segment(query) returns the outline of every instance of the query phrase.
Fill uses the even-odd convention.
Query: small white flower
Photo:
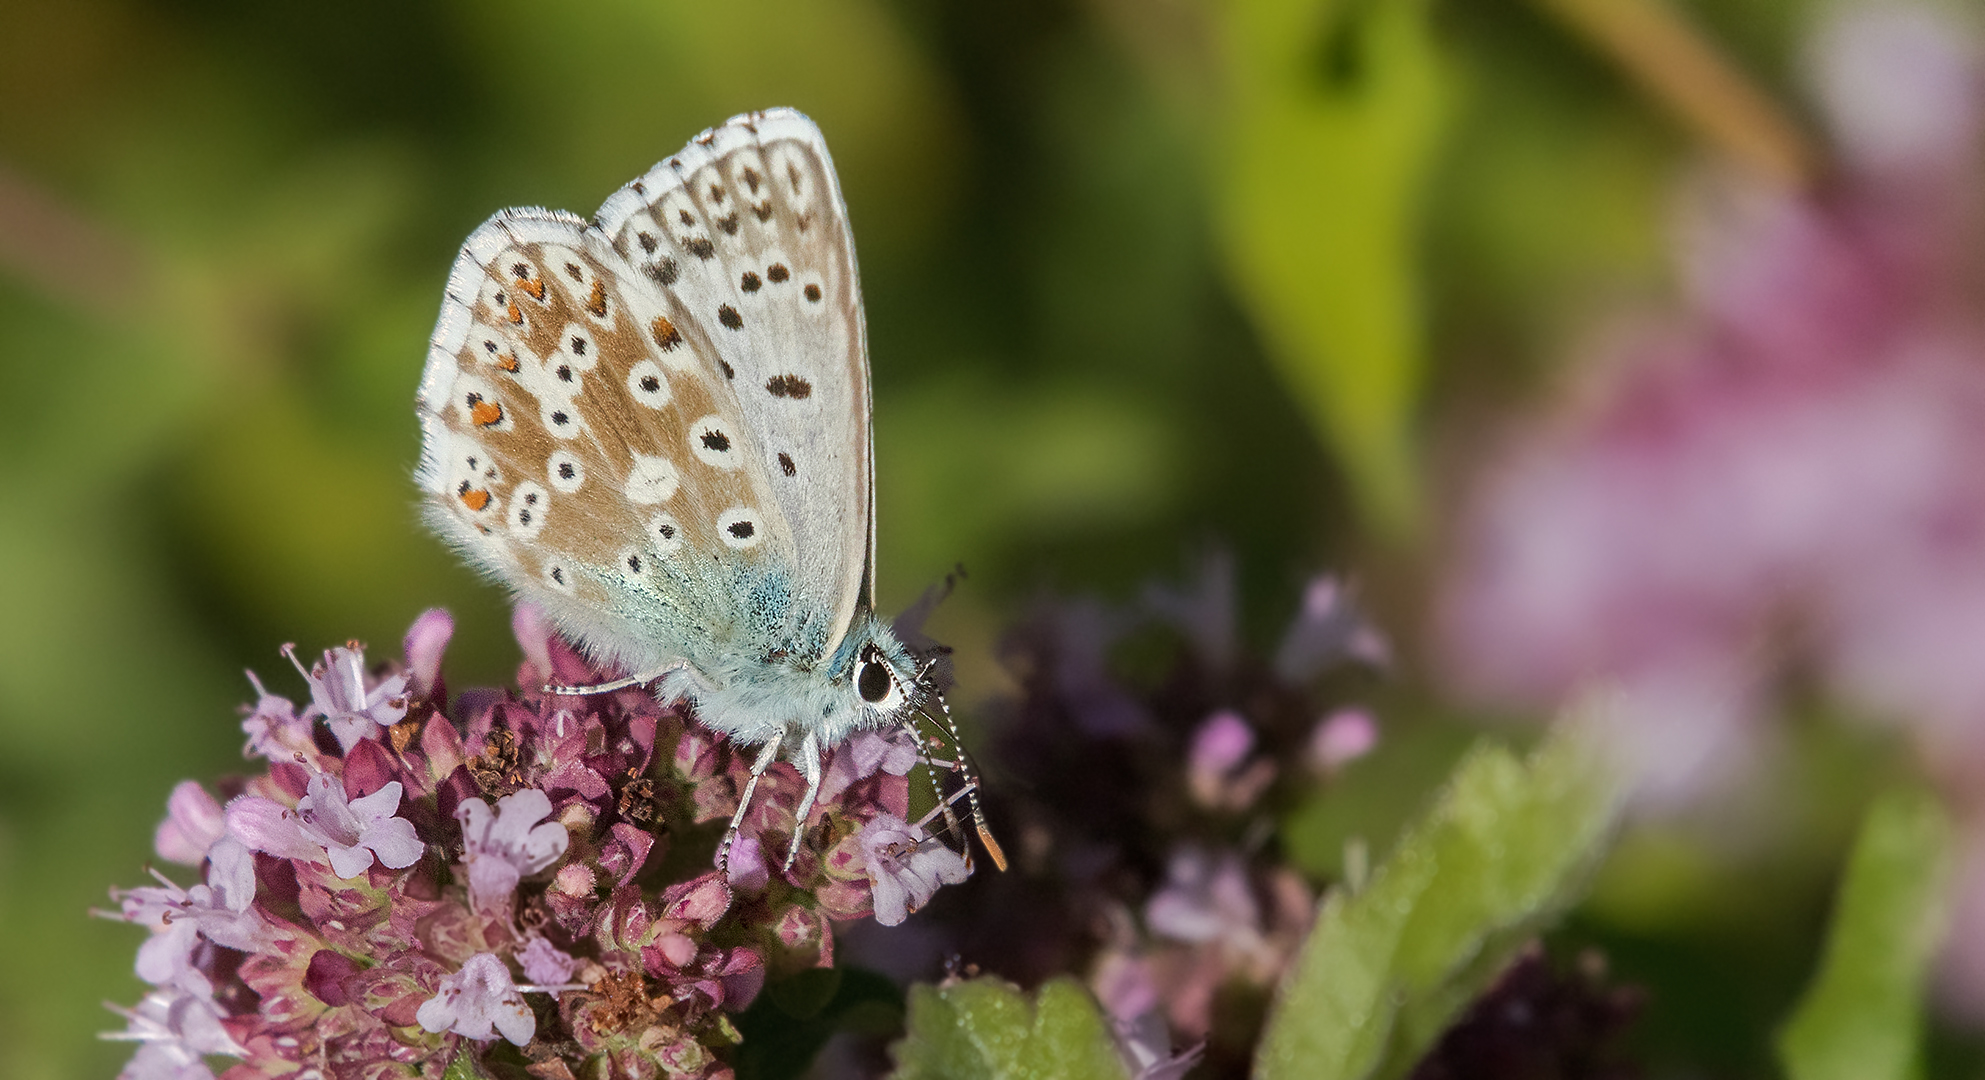
[[[492,953],[479,953],[470,957],[456,973],[443,977],[439,993],[418,1007],[416,1018],[421,1027],[432,1033],[451,1032],[468,1039],[487,1042],[498,1034],[519,1047],[528,1044],[535,1035],[535,1017],[522,998],[503,962]]]
[[[942,844],[933,842],[924,831],[888,814],[879,814],[864,826],[858,838],[871,884],[876,921],[885,926],[899,925],[912,912],[924,906],[941,885],[963,883],[971,872],[962,855]]]
[[[478,799],[465,800],[455,812],[464,832],[464,862],[467,868],[470,894],[478,910],[488,910],[508,903],[522,877],[545,869],[565,853],[569,840],[565,826],[555,821],[538,824],[553,811],[549,797],[541,790],[525,789],[499,799],[493,813],[488,803]]]

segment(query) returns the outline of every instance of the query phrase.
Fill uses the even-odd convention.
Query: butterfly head
[[[861,621],[841,651],[846,660],[840,665],[834,681],[847,708],[847,730],[878,728],[904,723],[933,691],[923,676],[924,668],[883,621],[870,617]]]

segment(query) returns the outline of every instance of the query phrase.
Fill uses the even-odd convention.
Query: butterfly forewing
[[[708,628],[712,595],[737,580],[722,569],[795,558],[793,537],[725,374],[724,343],[676,296],[636,275],[598,232],[569,215],[531,210],[501,213],[472,235],[456,264],[424,376],[419,405],[426,436],[420,480],[430,496],[430,519],[473,560],[596,643],[643,642],[642,654],[613,657],[633,667],[687,654],[694,641],[672,639],[655,627]],[[675,613],[668,619],[641,618],[662,608]]]
[[[709,336],[738,413],[755,437],[760,465],[793,538],[797,585],[831,620],[828,652],[848,630],[858,606],[867,604],[872,558],[872,460],[865,332],[852,237],[832,163],[817,127],[797,112],[774,110],[738,118],[705,134],[609,199],[598,214],[599,229],[646,281],[667,292]]]

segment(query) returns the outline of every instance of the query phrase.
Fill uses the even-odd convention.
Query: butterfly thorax
[[[841,637],[830,656],[809,650],[810,641],[760,641],[757,648],[720,650],[670,671],[657,686],[658,698],[690,702],[700,723],[741,743],[753,746],[786,735],[794,746],[809,736],[819,746],[836,746],[857,731],[899,723],[903,713],[916,703],[916,662],[885,623],[863,610],[853,628]]]

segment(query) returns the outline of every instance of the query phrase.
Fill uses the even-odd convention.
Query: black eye
[[[893,685],[893,680],[886,666],[878,661],[871,660],[864,663],[858,677],[858,690],[862,698],[872,704],[882,702],[889,694]]]

